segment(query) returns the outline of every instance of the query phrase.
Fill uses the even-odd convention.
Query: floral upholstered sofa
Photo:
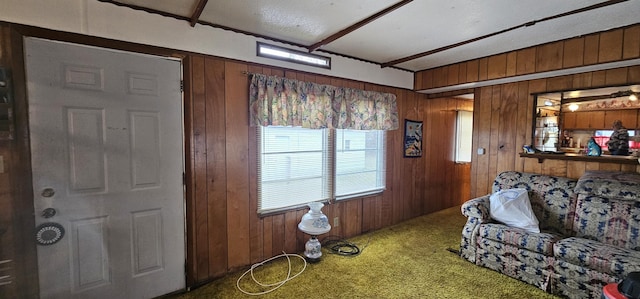
[[[531,233],[519,228],[510,227],[493,220],[490,215],[490,195],[472,199],[462,205],[462,213],[468,218],[462,233],[460,253],[462,257],[478,265],[486,267],[536,286],[549,292],[571,298],[600,298],[602,287],[608,283],[621,281],[629,272],[640,271],[640,174],[616,172],[588,171],[578,180],[568,178],[510,171],[499,174],[493,182],[492,193],[513,188],[527,188],[532,208],[539,222],[540,233]]]

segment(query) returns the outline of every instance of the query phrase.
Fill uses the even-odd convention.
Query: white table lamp
[[[331,229],[327,216],[323,214],[321,210],[324,204],[319,202],[313,202],[308,204],[310,210],[305,214],[303,216],[300,223],[298,224],[298,228],[305,233],[311,235],[311,238],[306,242],[304,255],[310,263],[319,261],[322,255],[321,248],[321,243],[318,241],[317,236],[329,232]]]

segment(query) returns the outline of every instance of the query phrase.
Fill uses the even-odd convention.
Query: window
[[[258,127],[259,142],[258,189],[259,196],[258,213],[272,212],[291,208],[315,201],[338,200],[380,192],[385,188],[385,170],[384,131],[310,129],[291,127]]]
[[[336,159],[335,167],[336,179],[335,197],[339,200],[345,198],[374,193],[382,191],[385,185],[384,140],[384,131],[370,130],[336,130],[336,141],[335,145]]]
[[[456,142],[455,153],[455,161],[458,163],[466,163],[471,162],[472,142],[473,113],[472,111],[461,111],[457,111],[456,122],[456,134],[455,138]]]

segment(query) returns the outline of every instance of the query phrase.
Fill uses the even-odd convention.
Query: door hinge
[[[183,180],[183,185],[186,185],[186,174],[183,172],[182,176]]]
[[[184,92],[184,81],[182,80],[180,80],[180,91],[183,92]]]

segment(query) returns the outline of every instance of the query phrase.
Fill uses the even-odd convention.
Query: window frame
[[[327,148],[327,152],[329,156],[328,166],[328,170],[323,172],[326,177],[323,177],[324,184],[329,185],[329,190],[328,198],[321,200],[310,200],[283,207],[267,208],[262,207],[262,170],[263,156],[263,131],[264,127],[258,126],[256,130],[256,147],[257,163],[256,167],[257,205],[257,213],[261,216],[276,214],[292,210],[298,209],[305,206],[310,202],[318,201],[325,203],[335,203],[346,200],[380,194],[386,190],[386,165],[387,161],[386,144],[387,133],[383,130],[367,130],[377,132],[376,137],[376,180],[374,189],[337,196],[337,187],[338,177],[336,172],[337,166],[337,141],[338,129],[322,129],[327,130],[322,139],[323,146]],[[367,151],[366,147],[363,151]]]

